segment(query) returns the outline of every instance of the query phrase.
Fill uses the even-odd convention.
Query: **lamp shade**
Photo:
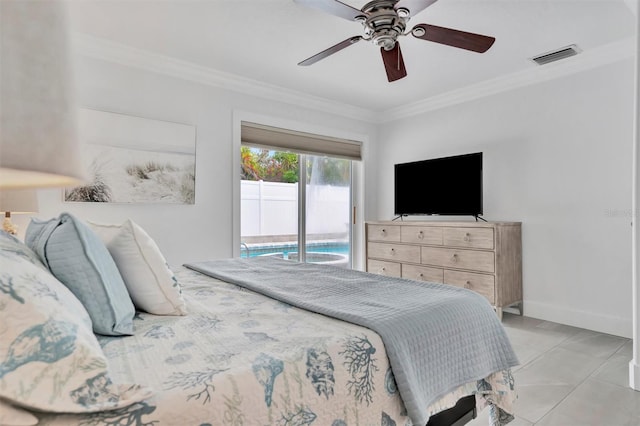
[[[84,179],[84,173],[80,160],[79,144],[76,134],[76,110],[65,8],[63,2],[56,0],[40,1],[22,0],[18,1],[0,1],[0,188],[43,187],[76,185]]]
[[[9,212],[13,214],[19,214],[36,213],[38,210],[38,202],[36,190],[30,189],[13,189],[15,190],[2,189],[0,192],[0,212]]]

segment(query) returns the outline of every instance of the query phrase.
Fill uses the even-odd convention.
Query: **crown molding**
[[[470,101],[504,92],[570,75],[633,57],[636,47],[635,37],[629,37],[624,39],[585,51],[575,56],[556,62],[540,66],[536,65],[532,62],[531,68],[468,86],[385,111],[381,118],[381,122],[389,122]]]
[[[75,32],[72,36],[73,49],[79,55],[165,75],[210,86],[294,105],[371,123],[377,123],[379,119],[379,114],[371,110],[350,105],[251,79],[223,72],[171,57],[158,54],[101,38]]]
[[[72,36],[73,45],[77,53],[83,56],[119,64],[223,89],[281,102],[370,123],[390,122],[527,86],[540,83],[584,71],[633,57],[636,49],[636,37],[630,37],[592,49],[587,50],[575,56],[542,66],[532,64],[531,68],[521,71],[485,81],[381,112],[346,104],[223,72],[189,62],[166,56],[85,34],[75,33]]]

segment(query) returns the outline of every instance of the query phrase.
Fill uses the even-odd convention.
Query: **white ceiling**
[[[296,66],[300,61],[354,35],[360,35],[362,28],[359,24],[300,5],[291,0],[70,0],[71,27],[73,31],[192,63],[236,76],[254,80],[373,111],[384,111],[506,76],[522,73],[537,67],[528,58],[575,43],[587,54],[611,43],[634,37],[636,19],[629,6],[629,0],[440,0],[411,19],[409,28],[418,23],[426,23],[494,36],[497,41],[487,53],[480,54],[408,37],[400,39],[408,77],[392,83],[388,83],[378,48],[367,42],[357,43],[309,67]],[[360,9],[367,0],[343,0],[347,4]]]

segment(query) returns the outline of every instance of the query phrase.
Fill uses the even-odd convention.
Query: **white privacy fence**
[[[297,234],[298,201],[298,184],[241,180],[241,236],[282,235],[288,235]],[[307,234],[347,233],[349,228],[350,212],[350,188],[326,185],[307,185]]]

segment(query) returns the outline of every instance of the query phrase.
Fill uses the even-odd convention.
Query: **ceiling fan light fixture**
[[[415,26],[411,31],[412,35],[416,37],[423,37],[426,32],[424,28],[419,26]]]
[[[409,9],[401,7],[397,9],[396,10],[398,17],[403,18],[408,20],[409,16],[410,18],[410,13]]]

